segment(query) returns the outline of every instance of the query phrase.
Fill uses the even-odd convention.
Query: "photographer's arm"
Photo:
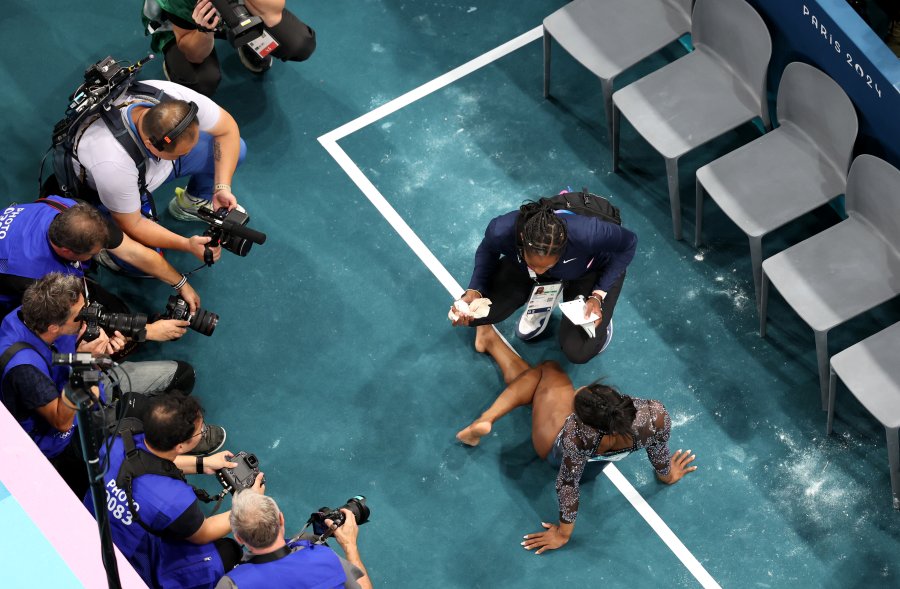
[[[233,117],[226,111],[220,108],[219,118],[215,125],[207,131],[213,136],[214,166],[215,170],[214,179],[216,189],[213,195],[213,206],[218,207],[227,207],[232,210],[237,204],[237,200],[231,189],[232,179],[238,163],[241,147],[239,127]]]
[[[165,283],[172,286],[179,284],[183,275],[177,270],[159,253],[123,234],[121,243],[116,247],[108,251],[112,254],[145,273],[156,278]],[[200,297],[188,283],[184,283],[179,292],[194,312],[200,305]]]
[[[345,521],[343,525],[335,529],[333,535],[343,550],[345,555],[346,560],[361,570],[364,575],[356,581],[362,589],[372,589],[372,584],[365,567],[362,562],[358,548],[357,541],[359,530],[354,514],[349,509],[340,509],[345,517]],[[326,520],[326,524],[333,525],[332,520]]]
[[[187,238],[174,233],[145,217],[138,210],[127,213],[111,212],[112,217],[119,227],[130,237],[139,243],[147,246],[188,252],[202,261],[203,257],[204,245],[210,241],[210,237],[202,236],[194,236]],[[215,261],[221,254],[221,248],[213,248]]]
[[[187,321],[172,319],[160,319],[146,325],[146,340],[159,342],[177,340],[186,333],[187,327],[191,324]]]
[[[250,13],[261,18],[266,26],[270,28],[278,25],[281,21],[283,12],[285,8],[285,0],[245,0],[245,5]]]
[[[67,432],[72,427],[76,413],[74,408],[71,407],[63,401],[63,393],[58,398],[43,406],[36,409],[36,412],[56,430],[62,432]]]
[[[213,51],[215,39],[213,33],[198,29],[189,29],[180,27],[173,23],[172,27],[178,48],[189,62],[196,64],[202,63]],[[207,0],[200,0],[193,9],[192,16],[194,22],[202,28],[212,30],[219,24],[219,18],[212,4]]]
[[[222,513],[205,518],[200,528],[192,535],[186,538],[186,540],[195,544],[207,544],[225,536],[231,533],[230,516],[230,511]]]
[[[9,370],[3,380],[4,395],[11,399],[17,399],[21,406],[28,409],[32,409],[52,427],[61,432],[67,432],[72,426],[75,416],[75,410],[70,406],[63,404],[62,397],[63,393],[56,389],[54,382],[48,376],[33,365],[23,364],[14,367]]]

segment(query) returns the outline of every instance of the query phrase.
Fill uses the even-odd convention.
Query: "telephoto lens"
[[[193,330],[207,336],[211,336],[219,320],[219,316],[215,313],[199,308],[191,315],[189,305],[179,296],[173,295],[168,298],[165,311],[160,318],[167,319],[185,320],[189,322],[189,327]]]

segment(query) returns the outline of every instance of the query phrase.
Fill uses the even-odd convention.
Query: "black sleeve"
[[[201,527],[205,519],[205,517],[196,500],[192,505],[188,508],[175,520],[165,528],[166,532],[179,539],[185,539],[195,534]]]
[[[123,233],[120,227],[110,218],[108,218],[107,223],[108,227],[109,239],[106,245],[106,249],[112,250],[120,246],[123,240]]]
[[[165,18],[173,24],[181,28],[189,30],[194,30],[199,28],[196,22],[192,20],[187,20],[183,19],[176,15],[166,11],[162,11]]]
[[[3,381],[3,403],[16,419],[25,419],[35,410],[60,397],[60,391],[56,389],[55,383],[45,374],[32,365],[23,365],[12,367],[8,372]]]

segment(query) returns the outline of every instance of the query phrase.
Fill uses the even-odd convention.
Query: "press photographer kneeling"
[[[88,342],[78,340],[86,328],[82,315],[85,304],[82,280],[74,276],[52,272],[32,284],[25,292],[21,306],[8,313],[0,326],[0,398],[8,410],[30,436],[68,484],[80,497],[87,490],[87,474],[78,442],[72,443],[75,430],[75,409],[66,402],[61,392],[69,380],[69,367],[52,363],[53,354],[89,353],[95,356],[113,354],[125,344],[122,334],[117,331],[109,335],[102,329],[98,329],[96,338]],[[104,396],[109,399],[112,381],[118,381],[124,392],[139,393],[131,397],[134,414],[140,411],[140,402],[149,396],[177,389],[190,393],[195,377],[193,369],[189,364],[177,361],[156,361],[152,362],[127,362],[113,368],[101,377],[100,384]],[[101,389],[93,393],[100,396]]]
[[[241,563],[219,581],[215,589],[246,589],[275,587],[293,589],[320,587],[344,587],[350,589],[371,589],[372,585],[360,557],[357,546],[358,524],[368,519],[368,510],[363,502],[353,498],[339,512],[342,516],[335,515],[334,510],[324,508],[309,518],[317,533],[332,534],[343,549],[346,559],[340,558],[328,545],[314,543],[305,535],[289,541],[285,541],[285,520],[275,501],[267,496],[241,491],[234,496],[230,518],[235,539],[246,546],[250,553]],[[340,521],[336,522],[324,515],[329,515]],[[317,524],[324,524],[324,530],[317,528]]]
[[[104,476],[111,533],[115,544],[150,587],[211,587],[240,560],[241,552],[237,543],[225,537],[232,531],[228,512],[206,517],[200,508],[195,490],[185,479],[184,474],[212,474],[221,469],[239,467],[230,451],[222,451],[205,458],[187,455],[197,446],[207,430],[201,406],[195,398],[178,395],[153,397],[144,415],[141,433],[127,428],[114,439],[108,454],[108,470]],[[251,490],[264,493],[264,480],[261,472],[256,478]],[[91,497],[87,496],[84,503],[93,514]]]

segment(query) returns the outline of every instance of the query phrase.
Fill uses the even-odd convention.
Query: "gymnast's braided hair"
[[[607,385],[599,383],[594,383],[583,388],[576,394],[574,402],[575,414],[581,421],[605,434],[630,434],[636,415],[637,411],[631,398],[621,394],[613,388]]]
[[[561,254],[567,242],[567,233],[565,224],[550,206],[543,202],[528,201],[520,207],[517,223],[517,231],[521,249],[525,250],[532,254],[546,256],[556,256]]]

